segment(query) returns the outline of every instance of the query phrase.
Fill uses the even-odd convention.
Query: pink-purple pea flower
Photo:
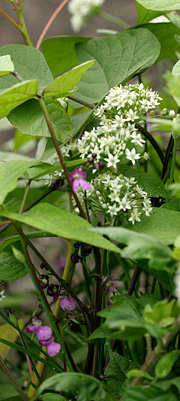
[[[41,327],[40,327],[36,333],[37,337],[39,340],[40,341],[49,340],[52,335],[52,331],[50,327],[48,326],[43,326]]]
[[[47,347],[47,352],[50,357],[52,357],[56,356],[59,352],[61,348],[61,345],[58,343],[54,343],[56,342],[49,344]]]
[[[60,299],[60,304],[61,308],[65,311],[66,310],[70,311],[75,309],[76,305],[76,303],[74,299],[68,296],[65,297]]]
[[[83,178],[86,178],[86,173],[79,169],[74,169],[69,175],[69,180],[72,181],[72,187],[74,192],[77,193],[79,186],[79,185],[85,190],[91,190],[91,186],[88,181],[87,181]]]

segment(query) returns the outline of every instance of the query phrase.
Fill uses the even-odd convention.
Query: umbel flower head
[[[106,0],[70,0],[69,4],[68,2],[68,7],[69,11],[72,16],[70,20],[72,28],[74,32],[79,32],[84,25],[85,25],[86,21],[94,15],[97,14],[100,8]]]

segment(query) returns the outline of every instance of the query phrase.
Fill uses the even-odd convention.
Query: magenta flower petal
[[[39,326],[29,325],[26,327],[26,331],[29,333],[32,333],[37,331],[39,329],[40,325]]]
[[[59,352],[61,348],[61,345],[58,343],[52,343],[48,345],[47,348],[47,352],[50,357],[52,357],[56,356]]]
[[[48,326],[43,326],[41,327],[40,327],[38,331],[36,333],[37,336],[40,341],[45,340],[51,339],[50,338],[52,334],[52,331],[50,327]]]
[[[40,344],[44,346],[51,344],[54,340],[55,338],[53,335],[50,339],[46,340],[42,340],[41,339]]]
[[[79,185],[79,180],[78,179],[74,179],[73,181],[72,188],[73,186],[73,190],[76,194],[77,193]]]
[[[61,307],[64,311],[66,310],[70,311],[75,309],[76,307],[76,303],[74,299],[70,297],[64,297],[66,298],[62,298],[60,301],[60,305]]]
[[[84,190],[91,190],[91,186],[88,181],[87,181],[82,178],[80,178],[79,181],[79,183]]]
[[[86,173],[79,169],[76,169],[72,171],[69,175],[69,180],[71,181],[75,179],[79,179],[80,177],[84,177],[84,178],[86,177]]]

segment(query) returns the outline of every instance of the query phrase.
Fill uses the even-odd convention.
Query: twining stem
[[[22,400],[27,401],[28,401],[28,399],[17,382],[13,376],[9,369],[1,357],[0,358],[0,366],[6,375],[9,379],[16,390],[19,394]]]
[[[141,271],[141,269],[137,264],[134,269],[134,270],[131,280],[128,290],[127,295],[132,295],[133,292],[138,278]]]
[[[27,197],[29,192],[31,181],[32,180],[29,180],[26,187],[22,201],[19,211],[19,213],[22,213],[23,212]]]
[[[2,14],[14,27],[18,29],[21,34],[23,35],[24,32],[22,27],[15,21],[14,20],[14,19],[9,16],[5,11],[0,8],[0,14]]]
[[[174,140],[173,155],[172,160],[170,172],[169,185],[172,184],[174,176],[174,173],[176,161],[177,144],[177,138],[174,138]],[[170,199],[170,194],[171,190],[169,188],[168,191],[166,201],[167,203]]]
[[[171,153],[173,149],[174,144],[174,140],[172,135],[171,135],[165,154],[165,158],[163,167],[160,179],[163,180],[164,177],[166,173],[169,163],[171,157]]]
[[[60,4],[56,9],[49,19],[43,30],[40,35],[40,36],[36,45],[36,48],[39,49],[44,38],[47,32],[55,19],[59,13],[66,4],[69,1],[67,0],[63,0]]]
[[[95,106],[89,103],[74,96],[70,95],[69,94],[68,98],[73,101],[77,103],[82,104],[82,105],[91,109],[94,109],[95,107]]]
[[[136,123],[135,126],[138,130],[140,133],[144,135],[146,139],[148,139],[150,143],[151,143],[159,157],[162,163],[163,165],[164,163],[165,158],[163,153],[161,149],[156,141],[153,137],[145,128],[140,125],[141,124]]]
[[[72,183],[69,179],[69,174],[64,158],[62,154],[57,140],[55,135],[51,120],[45,103],[43,98],[40,95],[39,97],[39,102],[45,118],[51,137],[58,156],[63,169],[67,180],[71,191],[76,202],[78,208],[80,212],[81,217],[85,219],[87,219],[86,218],[85,214],[81,205],[78,197],[75,192],[74,192],[72,187]]]
[[[115,24],[118,26],[119,26],[124,29],[126,29],[130,28],[130,25],[124,21],[119,18],[118,18],[115,16],[110,14],[103,11],[100,11],[99,14],[99,16],[106,20]]]

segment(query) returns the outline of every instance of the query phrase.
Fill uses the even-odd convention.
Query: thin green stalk
[[[69,95],[68,98],[73,101],[77,103],[82,104],[82,105],[91,109],[94,109],[95,107],[95,106],[91,104],[76,97],[71,95]]]
[[[23,36],[23,30],[21,26],[12,18],[3,10],[0,8],[0,14],[2,14],[15,28],[19,30],[19,31]]]
[[[34,371],[39,382],[42,383],[41,377],[40,377],[35,365],[31,357],[32,356],[27,356],[26,354],[26,357],[28,357],[33,369],[34,369]],[[18,328],[19,335],[22,342],[24,348],[27,349],[28,349],[25,342],[24,338],[22,334],[19,330]]]
[[[75,192],[74,192],[72,187],[72,183],[69,179],[69,174],[64,158],[62,154],[57,140],[55,135],[51,120],[45,103],[43,98],[40,95],[39,97],[39,102],[45,118],[51,137],[58,156],[63,169],[70,188],[78,208],[80,212],[81,217],[85,219],[87,219],[86,218],[85,214],[81,205],[78,197]]]
[[[2,369],[11,382],[14,387],[19,394],[22,400],[27,401],[28,401],[28,399],[15,379],[7,366],[1,357],[0,358],[0,365]]]
[[[103,11],[100,11],[99,14],[99,16],[108,21],[111,22],[124,29],[126,29],[130,28],[130,25],[124,21],[119,18],[117,18],[117,17]]]
[[[39,49],[44,38],[47,32],[52,24],[59,13],[67,3],[69,1],[67,0],[63,0],[61,3],[56,9],[48,21],[43,30],[41,33],[41,34],[36,45],[36,48]]]
[[[174,138],[174,141],[173,154],[171,168],[170,172],[169,185],[172,184],[174,176],[174,173],[176,161],[177,144],[177,138]],[[168,191],[166,201],[167,203],[170,199],[170,195],[171,191],[169,188]]]
[[[135,126],[138,130],[140,133],[144,135],[146,139],[148,139],[150,143],[151,143],[159,157],[162,163],[163,165],[164,163],[164,159],[165,161],[164,155],[161,149],[158,144],[154,138],[145,128],[140,125],[141,124],[136,123]]]
[[[28,30],[25,22],[22,8],[18,7],[17,6],[16,11],[22,28],[22,32],[21,33],[23,37],[25,44],[29,46],[33,46]]]
[[[19,211],[19,213],[22,213],[24,209],[25,204],[26,202],[30,187],[31,181],[32,180],[29,180],[26,186],[24,194],[21,205]]]

